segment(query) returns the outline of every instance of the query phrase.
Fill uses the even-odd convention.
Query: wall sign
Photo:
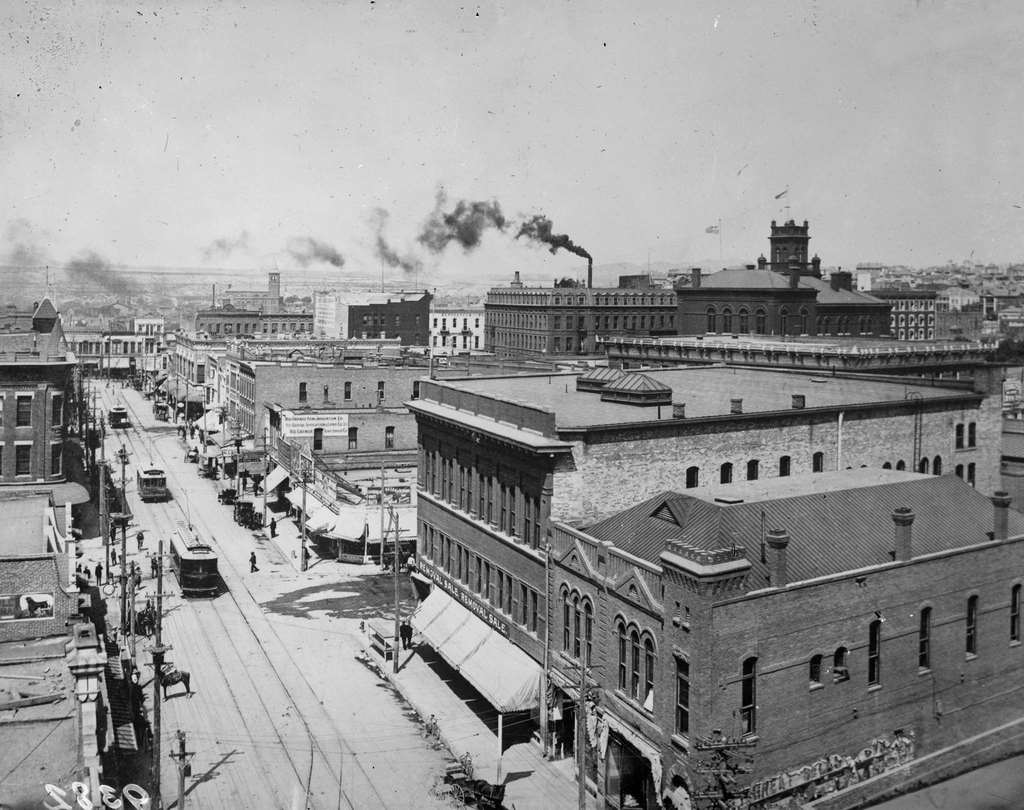
[[[323,429],[323,436],[348,436],[349,414],[345,412],[340,412],[319,411],[311,413],[298,413],[284,409],[281,413],[281,435],[286,438],[312,438],[315,429]]]
[[[32,593],[30,594],[0,594],[0,621],[9,621],[54,618],[54,593]]]
[[[421,570],[437,585],[450,596],[483,620],[486,624],[507,638],[510,634],[507,625],[466,594],[459,588],[455,587],[452,579],[434,568],[426,565]]]

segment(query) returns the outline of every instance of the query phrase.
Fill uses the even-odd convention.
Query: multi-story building
[[[404,346],[425,346],[429,335],[429,315],[432,296],[429,292],[398,292],[381,294],[320,292],[314,294],[315,328],[316,336],[342,338],[371,338],[375,337],[398,338]]]
[[[832,793],[830,808],[860,807],[892,786],[885,775],[909,782],[945,767],[972,768],[989,747],[998,747],[998,728],[1024,708],[1024,698],[1016,687],[1024,671],[1020,614],[1024,555],[1024,516],[1010,510],[1004,492],[989,499],[956,478],[860,469],[677,492],[665,491],[585,528],[555,522],[551,529],[550,686],[554,751],[573,751],[580,664],[587,667],[588,756],[601,807],[659,807],[664,793],[718,794],[730,806],[784,809]]]
[[[981,296],[976,292],[967,288],[958,286],[951,286],[936,292],[936,312],[944,312],[980,308],[981,302]]]
[[[891,304],[890,325],[890,335],[899,340],[931,340],[935,338],[937,293],[933,290],[883,288],[874,288],[872,295]]]
[[[70,480],[67,462],[76,396],[75,377],[77,359],[66,343],[59,316],[49,299],[45,299],[28,312],[8,311],[0,314],[0,491],[43,491],[52,494],[54,503],[62,507],[88,501],[88,493],[81,485]]]
[[[541,288],[524,287],[517,272],[509,287],[489,289],[485,305],[486,316],[485,349],[502,357],[519,356],[543,357],[594,354],[599,338],[612,335],[643,337],[676,334],[676,296],[674,291],[657,288],[640,289],[592,288],[581,286]]]
[[[268,272],[268,287],[266,291],[254,291],[236,290],[229,287],[220,293],[220,307],[230,306],[236,309],[260,311],[266,315],[274,315],[284,312],[284,305],[281,293],[281,281],[279,271]]]
[[[432,308],[430,314],[430,343],[431,353],[435,355],[452,355],[483,350],[485,345],[486,325],[486,311],[483,307],[459,309],[449,308]]]
[[[68,344],[76,354],[82,367],[92,373],[120,378],[140,378],[144,376],[152,379],[167,369],[165,325],[163,316],[149,314],[129,319],[125,322],[111,321],[66,329],[65,336]]]
[[[284,312],[266,313],[261,310],[239,309],[230,304],[225,304],[221,307],[199,310],[196,314],[194,323],[196,332],[206,332],[215,337],[226,337],[274,338],[281,337],[294,338],[301,336],[312,337],[314,318],[312,312]]]

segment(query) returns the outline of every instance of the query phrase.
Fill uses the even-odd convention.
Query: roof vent
[[[672,407],[673,409],[673,418],[678,419],[685,419],[686,415],[685,411],[686,407],[685,403],[673,403]]]
[[[719,496],[714,498],[715,502],[729,505],[733,505],[743,503],[745,499],[734,496]]]
[[[743,414],[743,398],[730,398],[730,414]]]
[[[605,385],[601,391],[601,400],[604,401],[643,406],[672,405],[672,388],[660,382],[647,375],[638,373],[625,373]]]

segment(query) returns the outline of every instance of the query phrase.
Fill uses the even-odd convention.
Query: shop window
[[[881,661],[880,652],[880,642],[881,620],[874,620],[869,626],[868,653],[868,681],[869,685],[880,685],[880,665]]]
[[[680,657],[675,657],[676,679],[675,733],[685,736],[689,734],[690,704],[689,662]]]
[[[978,598],[976,595],[970,597],[967,601],[965,628],[965,652],[969,655],[977,655],[978,639],[977,621],[978,619]]]
[[[848,651],[846,647],[838,647],[834,653],[833,658],[833,682],[838,683],[849,680],[848,659]]]
[[[918,654],[918,666],[922,669],[930,669],[930,651],[931,621],[932,611],[931,607],[925,607],[920,610],[919,623]]]
[[[752,657],[745,660],[742,666],[740,712],[742,734],[756,734],[756,683],[757,657]]]

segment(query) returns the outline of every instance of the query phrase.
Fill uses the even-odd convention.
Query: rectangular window
[[[481,592],[484,598],[490,601],[491,593],[491,570],[489,561],[484,561],[483,568],[483,589]]]
[[[51,447],[51,454],[50,475],[60,475],[62,472],[62,444],[53,444]]]
[[[1017,642],[1021,641],[1020,626],[1021,598],[1021,585],[1018,584],[1013,586],[1011,590],[1010,613],[1010,637],[1011,641]]]
[[[537,633],[538,629],[538,608],[539,596],[537,591],[531,590],[530,595],[530,613],[529,628],[533,633]]]
[[[743,664],[741,686],[741,726],[743,734],[756,734],[756,676],[757,658],[748,658]]]
[[[352,396],[352,382],[345,382],[343,392],[344,400],[351,400]]]
[[[323,428],[315,428],[313,432],[313,450],[323,450],[323,436],[324,432]]]
[[[930,669],[930,642],[931,620],[931,607],[925,607],[920,611],[919,632],[919,668],[924,669]]]
[[[329,386],[325,385],[323,387],[323,402],[325,403],[329,402]]]
[[[876,620],[871,623],[869,627],[868,656],[868,681],[869,685],[876,685],[880,684],[880,638],[881,622]]]
[[[967,605],[965,629],[965,650],[968,655],[977,655],[977,632],[978,600],[978,596],[972,596],[967,600]]]
[[[20,427],[27,426],[31,426],[32,406],[32,395],[22,396],[18,395],[16,399],[16,426]]]
[[[494,494],[495,482],[493,477],[488,477],[487,484],[486,522],[493,524],[494,516]]]
[[[348,430],[348,450],[358,450],[358,429],[354,427],[350,427]]]
[[[499,570],[497,572],[497,607],[500,609],[504,609],[505,595],[505,576],[503,571]]]
[[[378,381],[377,386],[377,397],[379,401],[383,401],[385,398],[385,381]]]
[[[15,450],[15,474],[19,476],[27,475],[31,475],[31,445],[16,445]]]
[[[517,493],[515,485],[508,487],[508,522],[507,531],[509,535],[517,536],[516,513],[516,501]]]
[[[955,449],[964,449],[964,424],[960,423],[955,426]]]
[[[63,395],[53,395],[51,402],[51,426],[59,426],[63,425]]]
[[[385,426],[385,449],[394,449],[395,433],[395,426]]]
[[[689,664],[686,660],[677,657],[675,661],[676,665],[676,697],[675,730],[678,735],[688,735],[689,729],[689,692],[690,688],[689,677]]]
[[[529,617],[529,589],[525,583],[520,583],[520,598],[519,609],[521,616],[520,622],[524,627],[528,625]]]
[[[300,404],[307,403],[307,382],[300,382],[298,392],[298,400]]]

